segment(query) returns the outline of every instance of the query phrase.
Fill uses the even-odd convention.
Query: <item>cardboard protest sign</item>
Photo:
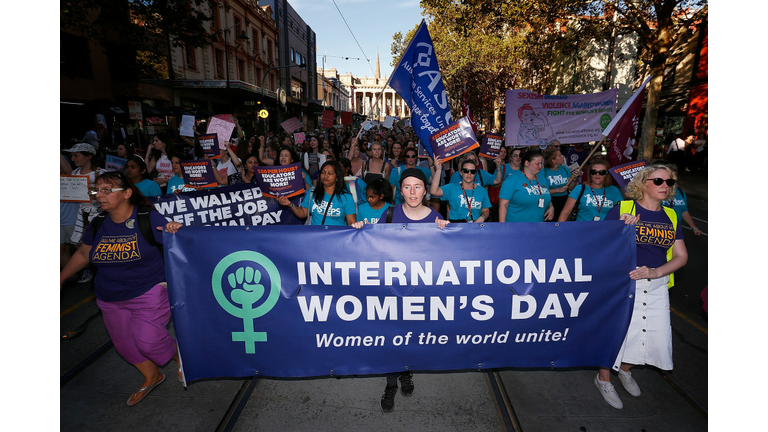
[[[443,162],[448,161],[462,154],[479,147],[479,145],[473,132],[471,124],[466,117],[464,117],[442,129],[429,137],[429,140],[433,154],[440,157]]]
[[[141,102],[130,101],[128,102],[129,114],[129,118],[133,120],[142,120],[143,117],[141,105]]]
[[[487,133],[483,138],[480,148],[479,152],[480,156],[491,158],[496,158],[499,154],[500,149],[503,144],[504,137],[502,135],[498,134]]]
[[[302,127],[302,123],[301,122],[298,118],[294,117],[294,118],[289,119],[281,123],[281,125],[283,128],[287,133],[291,133],[296,130]]]
[[[215,134],[207,134],[198,136],[198,142],[202,149],[204,157],[209,159],[216,158],[220,158],[220,150],[218,142],[218,136]]]
[[[209,187],[214,187],[218,185],[211,160],[202,160],[200,161],[187,161],[181,162],[182,173],[184,180],[185,186],[192,188]]]
[[[60,201],[63,202],[86,203],[91,202],[91,198],[89,194],[90,188],[90,180],[88,176],[84,176],[60,175]]]
[[[120,158],[113,155],[107,155],[105,162],[105,168],[109,170],[113,170],[117,171],[119,170],[123,170],[128,159]]]
[[[391,129],[396,119],[395,117],[389,116],[387,115],[383,124],[383,127],[389,129]]]
[[[182,121],[180,127],[180,133],[179,131],[180,136],[194,137],[194,132],[195,120],[194,116],[188,115],[182,115]]]
[[[623,191],[630,181],[634,178],[638,171],[639,171],[648,165],[645,160],[639,160],[637,161],[633,161],[625,164],[610,168],[609,171],[611,175],[617,183],[617,184]]]
[[[270,198],[276,198],[282,196],[291,197],[303,194],[305,193],[305,183],[302,174],[301,163],[290,164],[292,165],[280,166],[260,166],[255,169],[256,182],[259,186],[264,196]]]
[[[218,137],[218,141],[219,149],[226,149],[226,145],[230,138],[234,129],[235,129],[235,124],[217,117],[212,117],[207,129],[207,134],[216,134]]]
[[[328,128],[332,128],[334,123],[335,117],[335,112],[331,110],[323,110],[322,114],[322,118],[321,127],[328,129]]]
[[[298,133],[294,133],[294,141],[296,144],[300,144],[304,142],[306,138],[305,132],[296,132]]]

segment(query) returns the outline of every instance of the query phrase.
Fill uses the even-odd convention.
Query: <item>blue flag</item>
[[[403,99],[411,109],[411,124],[424,147],[432,154],[429,137],[433,134],[446,127],[453,122],[447,95],[437,61],[432,40],[424,20],[422,22],[394,71],[389,84]]]

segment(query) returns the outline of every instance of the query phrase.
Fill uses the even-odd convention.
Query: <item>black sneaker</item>
[[[413,376],[412,372],[403,372],[399,375],[399,379],[401,388],[401,394],[406,397],[412,396],[414,389]]]
[[[394,407],[394,399],[398,389],[397,385],[393,387],[387,386],[381,400],[381,408],[383,412],[391,412]]]

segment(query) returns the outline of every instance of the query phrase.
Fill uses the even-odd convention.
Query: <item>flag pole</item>
[[[578,171],[581,172],[583,168],[588,162],[595,152],[602,144],[606,139],[608,137],[604,136],[603,137],[593,148],[583,163],[579,166]],[[567,188],[576,177],[572,176],[569,179],[568,184],[567,182],[566,186]]]

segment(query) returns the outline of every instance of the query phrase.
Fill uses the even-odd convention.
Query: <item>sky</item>
[[[375,77],[377,49],[379,54],[381,77],[389,77],[393,71],[391,50],[392,36],[399,31],[404,35],[422,21],[421,9],[417,0],[288,0],[291,5],[316,34],[317,46],[317,68],[323,68],[323,56],[325,56],[325,69],[336,68],[339,74],[350,72],[357,76]],[[370,60],[370,64],[365,59],[366,55]],[[351,58],[346,61],[343,57]]]

